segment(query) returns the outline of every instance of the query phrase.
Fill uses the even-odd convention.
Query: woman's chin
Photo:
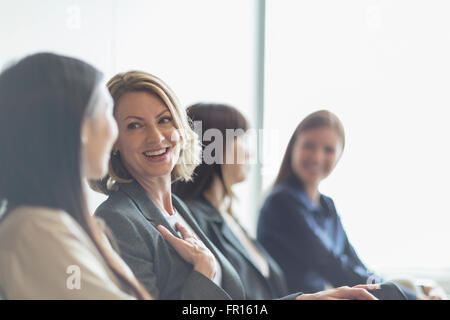
[[[152,168],[152,170],[146,170],[146,171],[142,176],[152,179],[151,178],[167,177],[171,177],[171,174],[173,170],[173,167],[169,166],[162,166],[159,168]]]
[[[304,175],[302,176],[301,177],[301,181],[302,181],[304,185],[315,186],[317,186],[320,182],[322,180],[322,176],[314,175]]]

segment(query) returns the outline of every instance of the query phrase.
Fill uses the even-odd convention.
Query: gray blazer
[[[127,263],[152,296],[157,299],[198,299],[207,300],[244,299],[245,295],[242,283],[234,268],[204,234],[191,216],[189,210],[178,197],[173,196],[172,201],[175,208],[215,256],[221,265],[222,271],[222,287],[218,286],[211,280],[194,270],[192,265],[183,260],[175,250],[160,234],[156,227],[161,224],[177,236],[179,236],[166,221],[158,207],[137,182],[126,184],[121,184],[119,190],[111,194],[108,199],[99,206],[95,214],[103,219],[112,231],[119,247],[121,256]]]

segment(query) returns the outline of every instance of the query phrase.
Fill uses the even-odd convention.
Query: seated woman
[[[280,265],[287,279],[290,291],[299,290],[306,292],[313,292],[324,289],[328,285],[334,286],[351,285],[367,282],[372,275],[358,256],[348,239],[332,199],[319,193],[318,186],[333,170],[342,154],[345,143],[344,128],[339,119],[331,112],[323,110],[309,115],[299,124],[290,140],[273,188],[262,207],[258,223],[257,238]],[[404,288],[408,298],[416,298],[413,293]]]
[[[223,149],[216,150],[216,155],[220,154],[223,159],[214,163],[205,160],[206,152],[217,140],[203,143],[203,156],[204,160],[194,171],[194,180],[187,182],[176,182],[173,186],[172,191],[184,200],[202,229],[208,237],[233,265],[241,276],[248,299],[269,299],[280,298],[288,293],[283,273],[277,264],[257,241],[249,237],[232,213],[231,202],[234,196],[231,190],[233,185],[243,181],[246,177],[246,152],[244,148],[243,135],[249,129],[247,121],[243,115],[236,109],[230,106],[219,104],[196,104],[187,109],[188,116],[195,123],[201,123],[201,136],[210,129],[216,130],[222,137],[226,137],[226,130],[232,130],[239,134],[230,141],[223,141]],[[231,153],[235,159],[231,159],[230,163],[226,163],[227,153]],[[242,157],[239,162],[238,156]]]
[[[79,60],[51,54],[36,54],[25,58],[7,69],[0,76],[0,189],[0,198],[4,204],[0,225],[0,290],[6,299],[130,299],[150,297],[128,267],[112,248],[102,231],[100,221],[95,221],[88,212],[82,178],[100,178],[106,173],[110,149],[117,135],[117,127],[112,116],[112,99],[101,80],[102,76],[95,68]]]
[[[174,94],[162,80],[145,72],[132,71],[116,75],[108,83],[108,87],[114,100],[114,115],[118,123],[119,137],[113,148],[108,177],[90,185],[110,196],[96,211],[96,215],[102,217],[115,234],[122,256],[148,291],[154,297],[164,299],[243,299],[245,295],[239,275],[232,266],[201,230],[182,201],[171,193],[171,182],[178,180],[190,180],[199,158],[201,150],[197,136],[189,126],[185,112],[180,106]],[[201,247],[212,254],[206,264],[213,262],[215,267],[211,273],[202,272],[200,267],[193,266],[184,260],[180,254],[176,252],[178,238],[174,235],[180,230],[191,230],[195,238],[191,240],[194,247]],[[339,298],[374,299],[364,288],[345,288],[299,297],[316,299]]]
[[[88,212],[83,178],[98,179],[106,175],[111,148],[117,136],[117,125],[112,115],[112,100],[99,71],[84,62],[68,57],[42,53],[27,57],[0,74],[0,148],[2,152],[0,159],[0,198],[1,202],[0,239],[0,291],[5,299],[147,299],[152,298],[113,248],[114,241],[108,242],[104,222],[95,218]],[[185,233],[186,240],[169,238],[169,242],[176,240],[177,248],[189,262],[195,265],[204,263],[204,256],[208,259],[201,248],[193,248],[191,241],[192,236]]]
[[[95,214],[103,218],[116,237],[122,256],[153,297],[163,299],[243,299],[244,294],[238,274],[221,254],[209,241],[200,230],[183,203],[171,193],[171,182],[180,179],[189,179],[198,160],[200,147],[194,133],[189,127],[184,110],[181,109],[174,94],[162,80],[145,72],[132,71],[114,76],[107,84],[114,101],[114,115],[118,123],[119,136],[112,150],[109,173],[106,178],[90,184],[96,189],[109,195],[108,199],[99,206]],[[208,259],[203,260],[204,265],[193,266],[166,241],[166,236],[175,235],[188,229],[194,236],[193,246],[199,246],[209,253]],[[205,266],[208,272],[202,271]]]
[[[258,241],[251,238],[237,220],[232,211],[231,203],[234,196],[232,186],[246,179],[248,154],[243,138],[249,127],[247,120],[238,110],[233,107],[221,104],[206,104],[200,103],[187,108],[188,115],[193,122],[194,128],[201,128],[198,133],[203,137],[203,162],[195,169],[193,181],[185,182],[176,182],[171,189],[184,200],[202,229],[208,237],[233,265],[241,276],[248,299],[270,299],[282,297],[289,292],[285,280],[283,272],[279,266]],[[376,291],[377,296],[387,299],[394,298]],[[389,287],[387,283],[382,287]],[[404,298],[400,295],[395,298]]]

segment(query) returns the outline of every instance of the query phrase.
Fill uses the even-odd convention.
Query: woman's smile
[[[164,162],[168,160],[169,160],[169,153],[171,149],[170,147],[165,147],[161,148],[150,150],[143,152],[143,154],[145,157],[147,161],[154,163]]]

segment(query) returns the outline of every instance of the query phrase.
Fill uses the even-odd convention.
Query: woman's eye
[[[138,124],[140,123],[134,122],[132,123],[131,123],[127,125],[127,129],[135,129],[141,126]]]
[[[160,119],[159,123],[163,124],[168,123],[169,123],[173,120],[172,119],[171,117],[164,117]]]
[[[325,150],[326,153],[330,154],[334,153],[334,149],[329,147],[326,147]]]

